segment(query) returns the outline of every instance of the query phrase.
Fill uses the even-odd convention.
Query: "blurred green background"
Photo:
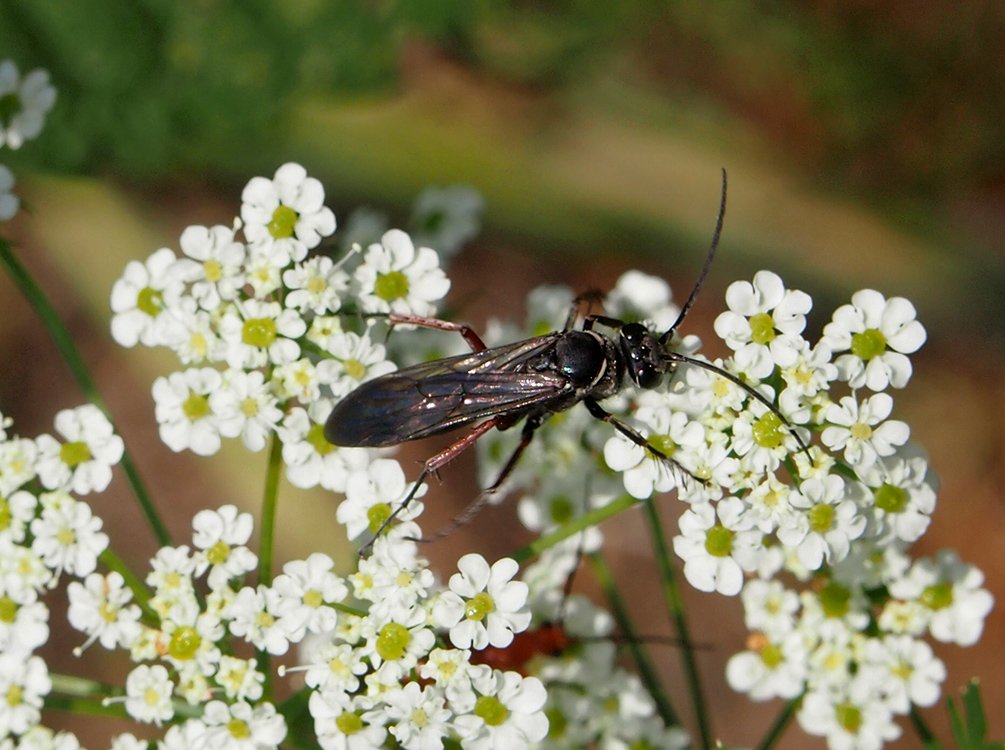
[[[491,315],[520,318],[526,289],[541,282],[607,289],[626,268],[637,267],[669,279],[681,299],[693,283],[715,221],[721,166],[729,170],[730,191],[725,231],[713,274],[685,328],[708,339],[727,283],[768,267],[815,297],[815,331],[853,290],[866,286],[913,299],[930,334],[910,388],[897,396],[898,416],[909,421],[944,481],[939,510],[918,554],[953,545],[988,572],[990,589],[1002,591],[1004,431],[1005,154],[1005,5],[998,0],[698,2],[527,2],[422,0],[359,1],[0,0],[0,57],[48,69],[60,96],[40,138],[1,158],[15,173],[28,210],[9,225],[22,257],[60,306],[110,402],[178,537],[199,507],[233,501],[253,510],[260,494],[262,461],[235,448],[214,462],[172,455],[157,440],[148,388],[152,378],[173,368],[170,358],[114,348],[107,333],[107,294],[126,262],[176,242],[186,224],[230,222],[246,180],[295,159],[322,180],[338,219],[367,203],[405,223],[413,196],[428,184],[466,183],[486,197],[485,232],[451,265],[453,310],[479,326]],[[31,314],[8,281],[0,278],[0,407],[26,436],[51,429],[52,413],[81,399]],[[725,741],[751,744],[774,714],[725,690],[721,665],[742,639],[736,602],[692,596],[696,624],[716,646],[702,656]],[[331,498],[286,492],[280,559],[323,546],[347,559],[336,543]],[[468,548],[503,554],[522,542],[509,508],[428,551],[446,563]],[[994,614],[980,647],[939,650],[952,667],[947,692],[1005,658],[1002,616]],[[109,532],[137,565],[152,551],[122,481],[98,510],[122,530]],[[644,530],[634,517],[609,523],[621,570],[644,586],[651,564],[633,541]],[[468,501],[475,487],[470,464],[463,464],[433,490],[443,520]],[[985,686],[991,707],[1005,707],[1005,687],[992,680]],[[638,614],[658,631],[663,622],[639,595]],[[662,654],[669,679],[677,680],[676,654]],[[818,747],[794,731],[785,747]],[[421,445],[404,454],[419,461],[433,449]],[[1005,736],[1005,719],[993,713],[992,730]]]

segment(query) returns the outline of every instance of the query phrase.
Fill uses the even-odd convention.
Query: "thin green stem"
[[[586,557],[607,599],[620,631],[625,640],[639,671],[640,678],[655,702],[658,712],[667,726],[680,725],[680,720],[661,682],[647,651],[643,646],[615,582],[609,566],[604,558],[598,553],[591,553]]]
[[[757,746],[756,750],[771,750],[781,738],[789,726],[802,697],[800,696],[786,703],[775,719],[765,736]]]
[[[9,243],[0,238],[0,261],[7,269],[9,274],[29,303],[33,307],[87,399],[99,407],[115,427],[110,412],[92,379],[89,371],[65,326],[43,292],[25,268],[15,256]],[[171,544],[170,535],[156,510],[129,452],[125,448],[121,465],[133,492],[159,544],[163,546]]]
[[[642,503],[650,531],[668,613],[680,642],[685,675],[701,740],[701,746],[707,750],[712,746],[712,734],[708,712],[697,664],[694,645],[691,639],[683,605],[683,601],[670,556],[669,548],[655,501],[650,501]]]
[[[279,481],[282,465],[282,444],[277,434],[273,433],[270,444],[260,522],[259,565],[258,584],[269,585],[272,580],[272,569],[274,552],[276,519],[277,515]],[[264,690],[266,696],[271,696],[271,681],[272,671],[269,654],[263,650],[258,650],[257,655],[258,666],[265,678]]]
[[[282,444],[277,434],[273,433],[271,438],[260,523],[259,566],[259,572],[258,583],[266,585],[270,584],[272,579],[272,566],[274,551],[274,542],[277,511],[279,482],[282,465]]]
[[[912,705],[910,711],[910,719],[920,740],[928,747],[936,738],[933,731],[919,711],[916,706]]]
[[[607,505],[596,509],[573,520],[552,532],[541,537],[530,544],[509,555],[518,562],[522,563],[531,558],[556,545],[565,539],[570,537],[615,515],[639,503],[636,499],[628,495],[623,495]]]

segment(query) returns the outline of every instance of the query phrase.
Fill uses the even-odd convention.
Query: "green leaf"
[[[1005,742],[986,740],[987,725],[986,716],[977,680],[972,680],[962,691],[962,715],[955,701],[951,698],[946,701],[950,724],[956,747],[960,750],[1005,750]],[[941,747],[936,744],[933,748]]]

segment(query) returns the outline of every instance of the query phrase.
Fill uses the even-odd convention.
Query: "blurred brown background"
[[[484,234],[453,261],[451,303],[464,319],[479,326],[490,316],[522,318],[524,293],[539,282],[607,290],[622,271],[635,267],[668,278],[679,300],[690,290],[715,220],[721,166],[729,170],[730,190],[725,232],[714,270],[685,328],[709,341],[726,285],[766,267],[814,296],[814,332],[854,290],[868,286],[913,300],[930,334],[909,389],[895,393],[897,416],[908,421],[944,482],[932,529],[914,549],[919,556],[949,545],[986,572],[992,592],[1003,591],[1003,398],[1005,173],[1005,6],[997,2],[806,2],[738,3],[447,2],[249,3],[204,0],[184,5],[106,0],[80,5],[70,2],[0,3],[0,58],[49,69],[61,96],[41,138],[4,158],[29,209],[3,229],[60,309],[93,371],[176,539],[184,538],[195,510],[228,502],[256,511],[265,461],[233,446],[211,461],[173,454],[158,441],[149,392],[152,379],[176,366],[164,352],[118,349],[108,336],[108,293],[126,263],[176,241],[185,225],[230,222],[246,180],[293,158],[321,180],[340,221],[357,205],[372,205],[404,224],[412,198],[427,184],[467,183],[482,192],[487,204]],[[0,407],[23,436],[50,430],[54,412],[82,399],[32,313],[5,277],[0,277]],[[751,704],[725,687],[722,664],[743,642],[739,603],[718,596],[690,596],[692,627],[713,648],[699,655],[721,738],[737,745],[754,745],[779,707]],[[606,523],[611,555],[642,630],[661,633],[656,571],[636,538],[647,534],[636,511]],[[348,564],[350,553],[338,541],[333,497],[285,488],[280,501],[280,561],[322,548]],[[996,678],[1005,643],[1000,606],[977,647],[936,649],[949,666],[948,696],[972,676],[983,677],[992,737],[1005,737],[1005,687]],[[508,507],[488,511],[462,532],[426,550],[446,570],[461,552],[506,555],[527,540]],[[120,477],[95,503],[120,554],[141,569],[153,543]],[[467,503],[477,485],[467,456],[431,489],[426,526],[433,529]],[[112,682],[122,669],[93,649],[67,673],[107,669]],[[657,647],[655,654],[677,695],[682,695],[677,653]],[[108,727],[94,721],[81,734],[94,748],[104,745]],[[823,747],[793,728],[782,747]],[[426,443],[403,451],[404,462],[421,461],[436,448]],[[669,496],[661,504],[670,530],[679,508]],[[925,714],[948,741],[942,708]],[[909,733],[896,747],[920,746]],[[594,590],[585,572],[577,585]]]

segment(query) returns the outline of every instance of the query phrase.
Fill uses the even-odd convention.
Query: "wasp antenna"
[[[703,266],[696,283],[681,310],[676,320],[672,325],[660,338],[660,343],[665,344],[685,318],[694,303],[708,273],[710,269],[719,241],[724,222],[727,193],[727,174],[724,167],[722,173],[721,201],[715,229],[712,238],[710,247]]]
[[[691,357],[675,352],[667,352],[667,358],[673,361],[686,363],[715,373],[739,386],[746,392],[761,403],[783,422],[796,441],[800,449],[808,459],[812,460],[808,447],[801,438],[793,425],[777,408],[770,400],[736,375],[709,362]]]

